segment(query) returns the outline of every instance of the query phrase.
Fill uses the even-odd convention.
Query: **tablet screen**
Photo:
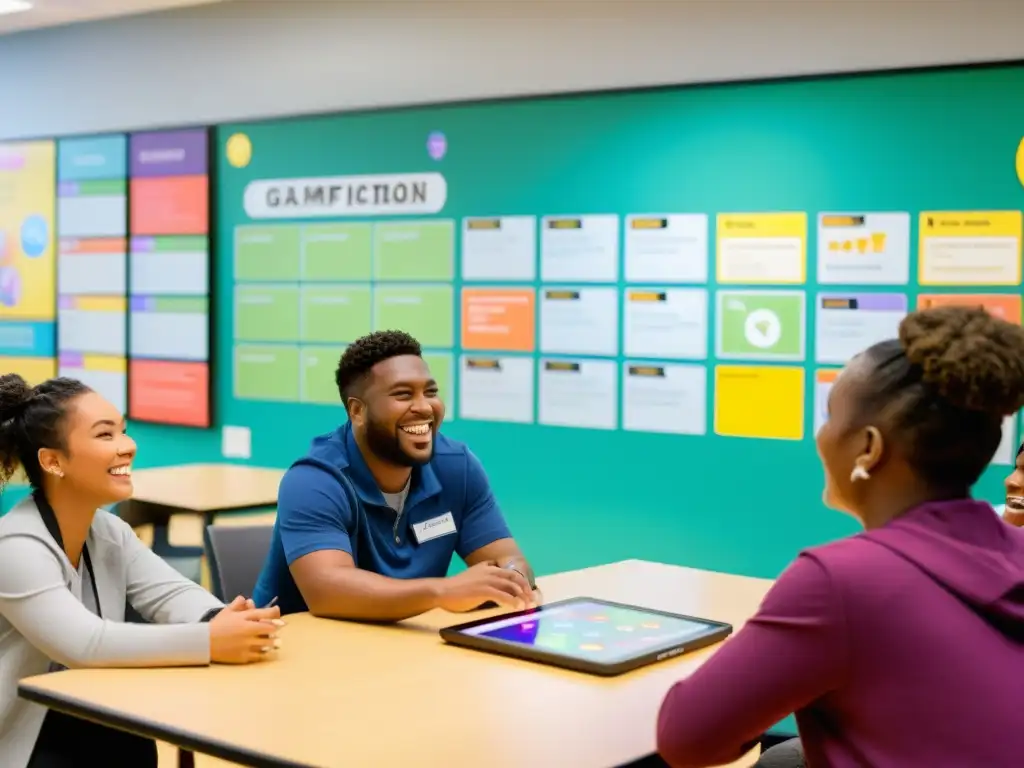
[[[580,600],[543,608],[530,615],[501,619],[461,630],[466,634],[490,638],[495,640],[534,647],[541,650],[603,663],[612,663],[634,657],[647,651],[676,645],[706,633],[714,626],[697,620],[688,620],[632,608],[613,606],[585,600]]]

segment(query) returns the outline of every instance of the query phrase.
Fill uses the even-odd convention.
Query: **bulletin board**
[[[444,431],[467,442],[483,461],[509,517],[544,570],[544,559],[564,568],[633,556],[774,577],[799,549],[853,531],[853,523],[821,506],[822,475],[813,440],[834,375],[853,353],[894,333],[908,309],[952,302],[979,304],[1021,323],[1022,161],[1016,160],[1024,129],[1024,101],[1004,96],[1024,90],[1024,69],[1005,67],[671,89],[417,108],[228,125],[217,130],[219,299],[226,310],[217,328],[227,374],[219,382],[224,424],[252,427],[254,461],[286,465],[344,418],[332,374],[345,344],[375,328],[404,328],[419,337],[448,407]],[[978,492],[995,500],[1020,436],[1015,416]]]
[[[62,139],[58,141],[57,192],[58,349],[59,375],[80,380],[105,397],[124,414],[127,410],[127,135],[117,134]]]
[[[129,254],[129,395],[127,413],[132,420],[160,424],[206,428],[211,426],[211,300],[209,128],[132,133],[129,145],[130,232]]]
[[[56,189],[56,150],[54,141],[37,141],[0,143],[0,372],[16,372],[33,384],[53,376],[56,369],[56,309],[54,241],[54,224]]]

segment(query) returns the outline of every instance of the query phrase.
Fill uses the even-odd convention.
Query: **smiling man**
[[[307,610],[319,616],[372,621],[398,621],[438,607],[459,613],[492,602],[514,610],[533,604],[532,572],[509,531],[481,464],[465,445],[439,434],[445,408],[416,339],[401,331],[379,331],[359,339],[344,351],[335,377],[349,421],[333,432],[314,439],[308,454],[294,463],[281,482],[273,540],[253,598],[261,606],[277,596],[283,614]],[[446,577],[454,553],[470,567],[454,577]]]

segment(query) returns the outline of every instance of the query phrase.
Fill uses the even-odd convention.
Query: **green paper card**
[[[403,330],[417,338],[423,347],[452,348],[454,339],[453,287],[449,285],[379,285],[374,287],[374,330]]]
[[[250,341],[261,342],[276,341],[297,342],[300,337],[300,294],[297,286],[237,285],[235,291],[235,339],[239,341]]]
[[[259,345],[239,345],[235,347],[234,364],[234,394],[237,399],[281,401],[298,401],[300,372],[298,347],[291,346]]]
[[[372,251],[372,226],[367,223],[308,225],[302,228],[302,280],[318,282],[366,282],[371,279]]]
[[[235,280],[241,282],[297,282],[300,276],[301,250],[301,228],[297,225],[275,225],[271,226],[240,226],[235,229],[235,245],[234,264]]]
[[[407,221],[378,223],[374,229],[375,276],[377,280],[406,282],[411,281],[451,281],[454,276],[454,221]]]
[[[333,285],[327,286],[303,285],[300,292],[302,341],[315,343],[336,344],[350,343],[370,332],[372,324],[372,298],[370,285]]]
[[[341,399],[335,379],[335,373],[341,356],[344,351],[344,346],[332,347],[302,347],[301,352],[301,401],[307,403],[341,405]]]
[[[799,361],[805,358],[805,295],[803,291],[775,291],[767,290],[735,291],[727,290],[717,292],[716,356],[721,359]]]

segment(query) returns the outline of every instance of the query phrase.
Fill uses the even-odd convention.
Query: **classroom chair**
[[[238,595],[251,596],[270,546],[273,527],[268,525],[239,526],[214,524],[204,529],[204,546],[210,573],[211,590],[220,600],[227,601]]]

